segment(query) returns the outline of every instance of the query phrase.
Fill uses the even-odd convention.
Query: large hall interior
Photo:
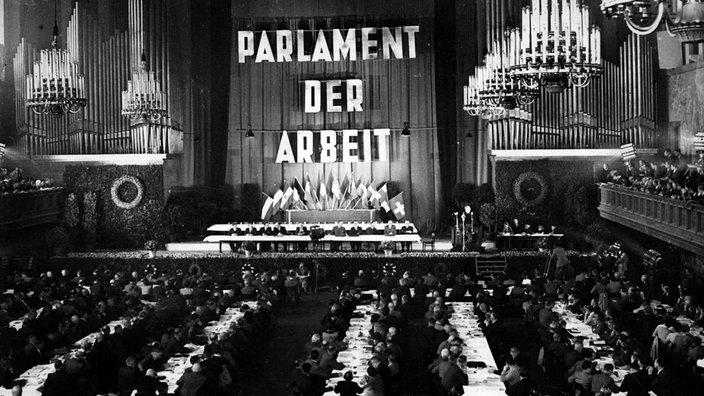
[[[704,0],[0,0],[0,396],[336,396],[569,396],[704,396]]]

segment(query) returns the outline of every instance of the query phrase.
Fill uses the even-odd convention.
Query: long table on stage
[[[538,241],[543,238],[548,238],[548,248],[552,248],[557,240],[562,238],[564,234],[547,234],[543,233],[525,234],[507,234],[503,233],[497,235],[497,247],[499,251],[508,250],[536,250]]]
[[[318,226],[327,232],[331,232],[337,224],[333,223],[265,223],[233,223],[231,224],[215,224],[206,229],[210,232],[230,233],[233,229],[236,230],[245,231],[250,227],[256,230],[259,230],[274,226],[283,227],[289,232],[295,232],[299,227],[304,226],[310,229],[311,226]],[[371,226],[378,232],[383,232],[387,226],[392,225],[399,231],[403,227],[413,227],[413,233],[418,233],[417,229],[413,223],[383,223],[379,222],[367,223],[354,223],[347,222],[339,224],[348,231],[353,227],[361,227],[364,232]]]
[[[358,236],[342,236],[326,235],[319,239],[314,239],[309,235],[280,235],[276,236],[258,235],[210,235],[205,238],[203,242],[219,243],[219,249],[221,253],[223,243],[240,243],[244,242],[265,243],[323,243],[342,243],[346,242],[351,243],[355,242],[379,244],[384,241],[390,241],[396,243],[420,243],[421,239],[418,234],[399,234],[391,236],[376,234],[371,235],[363,234]]]

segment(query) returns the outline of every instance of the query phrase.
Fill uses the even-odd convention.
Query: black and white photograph
[[[704,0],[0,0],[0,396],[704,396]]]

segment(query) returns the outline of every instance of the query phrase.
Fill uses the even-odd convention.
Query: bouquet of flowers
[[[242,248],[243,250],[252,252],[256,250],[256,244],[252,241],[245,241],[244,243],[243,241]]]
[[[152,239],[146,241],[144,246],[146,250],[153,251],[157,250],[158,246],[158,241]]]
[[[389,240],[386,240],[382,242],[380,246],[382,250],[392,250],[395,248],[395,244],[393,241]]]

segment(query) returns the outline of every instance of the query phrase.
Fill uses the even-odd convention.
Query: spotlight
[[[645,267],[649,269],[653,269],[657,267],[663,263],[662,257],[660,253],[652,249],[651,249],[644,253],[643,258],[643,263]]]
[[[406,137],[410,137],[410,131],[409,127],[408,122],[404,122],[403,124],[404,126],[402,131],[401,136]]]
[[[247,130],[245,136],[247,138],[254,138],[254,134],[251,127],[251,124],[248,124]]]
[[[473,136],[472,132],[470,131],[469,130],[465,136],[465,138],[472,138]]]

